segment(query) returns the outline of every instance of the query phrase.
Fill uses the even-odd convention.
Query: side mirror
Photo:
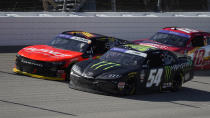
[[[89,58],[91,56],[89,54],[85,53],[81,56],[84,58]]]
[[[84,58],[88,58],[92,57],[92,55],[91,51],[87,51],[81,56]]]

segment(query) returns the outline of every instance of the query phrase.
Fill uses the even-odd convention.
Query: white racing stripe
[[[124,52],[130,54],[131,54],[143,57],[146,57],[147,55],[148,54],[144,53],[132,50],[128,50]]]

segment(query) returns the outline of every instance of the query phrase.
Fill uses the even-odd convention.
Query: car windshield
[[[116,63],[121,64],[124,66],[137,66],[141,64],[142,64],[142,63],[145,59],[145,57],[140,56],[132,54],[131,54],[120,52],[109,50],[111,51],[109,51],[102,56],[101,57],[100,59],[102,60]]]
[[[52,40],[49,44],[49,45],[54,47],[57,48],[68,50],[79,52],[85,52],[86,50],[89,46],[90,45],[86,42],[81,41],[77,40],[75,40],[67,38],[57,36],[57,37]]]
[[[151,40],[162,43],[168,45],[178,47],[185,47],[187,43],[188,39],[188,38],[172,34],[170,34],[158,32],[159,33],[157,33],[151,38],[149,39]]]

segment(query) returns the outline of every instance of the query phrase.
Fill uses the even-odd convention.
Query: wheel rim
[[[126,95],[131,95],[135,94],[136,89],[135,82],[133,81],[128,81],[128,84],[126,90]]]
[[[173,81],[172,85],[173,83],[172,88],[175,92],[176,91],[180,89],[182,85],[182,75],[180,74],[178,78],[173,80]]]

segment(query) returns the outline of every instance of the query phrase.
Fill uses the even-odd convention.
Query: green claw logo
[[[165,76],[167,80],[168,81],[170,77],[171,73],[171,67],[170,66],[166,66],[165,68],[166,72],[165,71]]]
[[[93,67],[95,71],[96,70],[102,67],[106,66],[107,67],[102,70],[106,70],[116,66],[120,66],[120,64],[113,63],[111,62],[102,61],[100,62],[95,64],[91,66],[92,69]],[[96,68],[94,68],[94,67],[95,67]]]

